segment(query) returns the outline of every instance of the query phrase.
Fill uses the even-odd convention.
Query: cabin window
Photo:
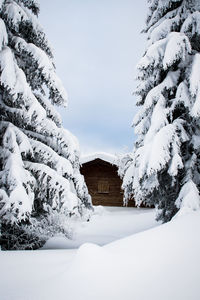
[[[108,181],[99,181],[98,184],[98,193],[109,193],[109,185]]]

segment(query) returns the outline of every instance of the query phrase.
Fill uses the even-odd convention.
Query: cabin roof
[[[113,165],[117,165],[117,156],[114,155],[109,153],[101,152],[96,153],[98,152],[91,154],[82,156],[80,159],[80,163],[83,164],[93,161],[97,159],[100,159],[109,163]]]

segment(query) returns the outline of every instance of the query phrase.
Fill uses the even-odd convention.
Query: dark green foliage
[[[0,244],[2,250],[35,250],[42,247],[46,241],[41,238],[42,237],[37,235],[33,232],[29,231],[26,230],[25,224],[12,224],[14,225],[2,223],[1,225],[1,229]]]

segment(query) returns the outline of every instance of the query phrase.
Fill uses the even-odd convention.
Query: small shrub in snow
[[[31,225],[27,226],[25,230],[32,232],[43,240],[47,241],[46,240],[58,234],[63,235],[67,238],[71,238],[72,236],[73,231],[71,225],[71,221],[69,220],[71,216],[66,217],[66,212],[61,210],[62,211],[58,211],[49,206],[46,206],[46,211],[43,215],[38,218],[32,218],[30,221]]]
[[[1,249],[4,250],[34,250],[39,248],[43,246],[45,242],[45,238],[44,240],[43,237],[39,236],[33,231],[30,229],[32,228],[27,225],[23,222],[19,223],[13,224],[12,225],[8,223],[8,224],[3,223],[1,226],[1,235],[0,239]]]
[[[50,206],[46,205],[45,207],[45,211],[41,216],[35,217],[30,218],[28,222],[21,222],[19,225],[18,223],[11,225],[9,222],[8,224],[2,223],[1,228],[1,239],[0,239],[2,250],[32,250],[42,247],[48,239],[57,235],[62,235],[71,240],[73,232],[71,218],[67,216],[65,211],[58,211],[54,209]]]

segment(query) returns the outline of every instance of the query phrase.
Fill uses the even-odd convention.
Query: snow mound
[[[112,299],[119,300],[123,299],[130,300],[152,300],[186,300],[190,299],[195,300],[199,300],[200,290],[199,280],[200,276],[200,262],[199,258],[200,248],[200,241],[199,237],[200,231],[200,213],[196,212],[186,216],[180,217],[175,220],[160,226],[115,242],[103,247],[96,247],[90,244],[84,245],[80,248],[71,266],[72,270],[68,276],[69,294],[73,300],[83,299],[92,300],[108,300]],[[78,283],[79,289],[75,288]]]
[[[105,207],[101,205],[96,205],[98,206],[93,206],[94,208],[94,213],[92,214],[97,215],[102,215],[106,213],[106,211]]]
[[[91,264],[92,260],[94,264],[95,265],[98,258],[102,260],[102,256],[105,251],[103,248],[95,244],[89,243],[85,243],[78,249],[77,253],[76,258],[73,263],[73,265],[77,267],[77,270],[79,270],[81,264],[83,265],[88,262],[89,259]],[[86,266],[87,268],[87,265]]]

